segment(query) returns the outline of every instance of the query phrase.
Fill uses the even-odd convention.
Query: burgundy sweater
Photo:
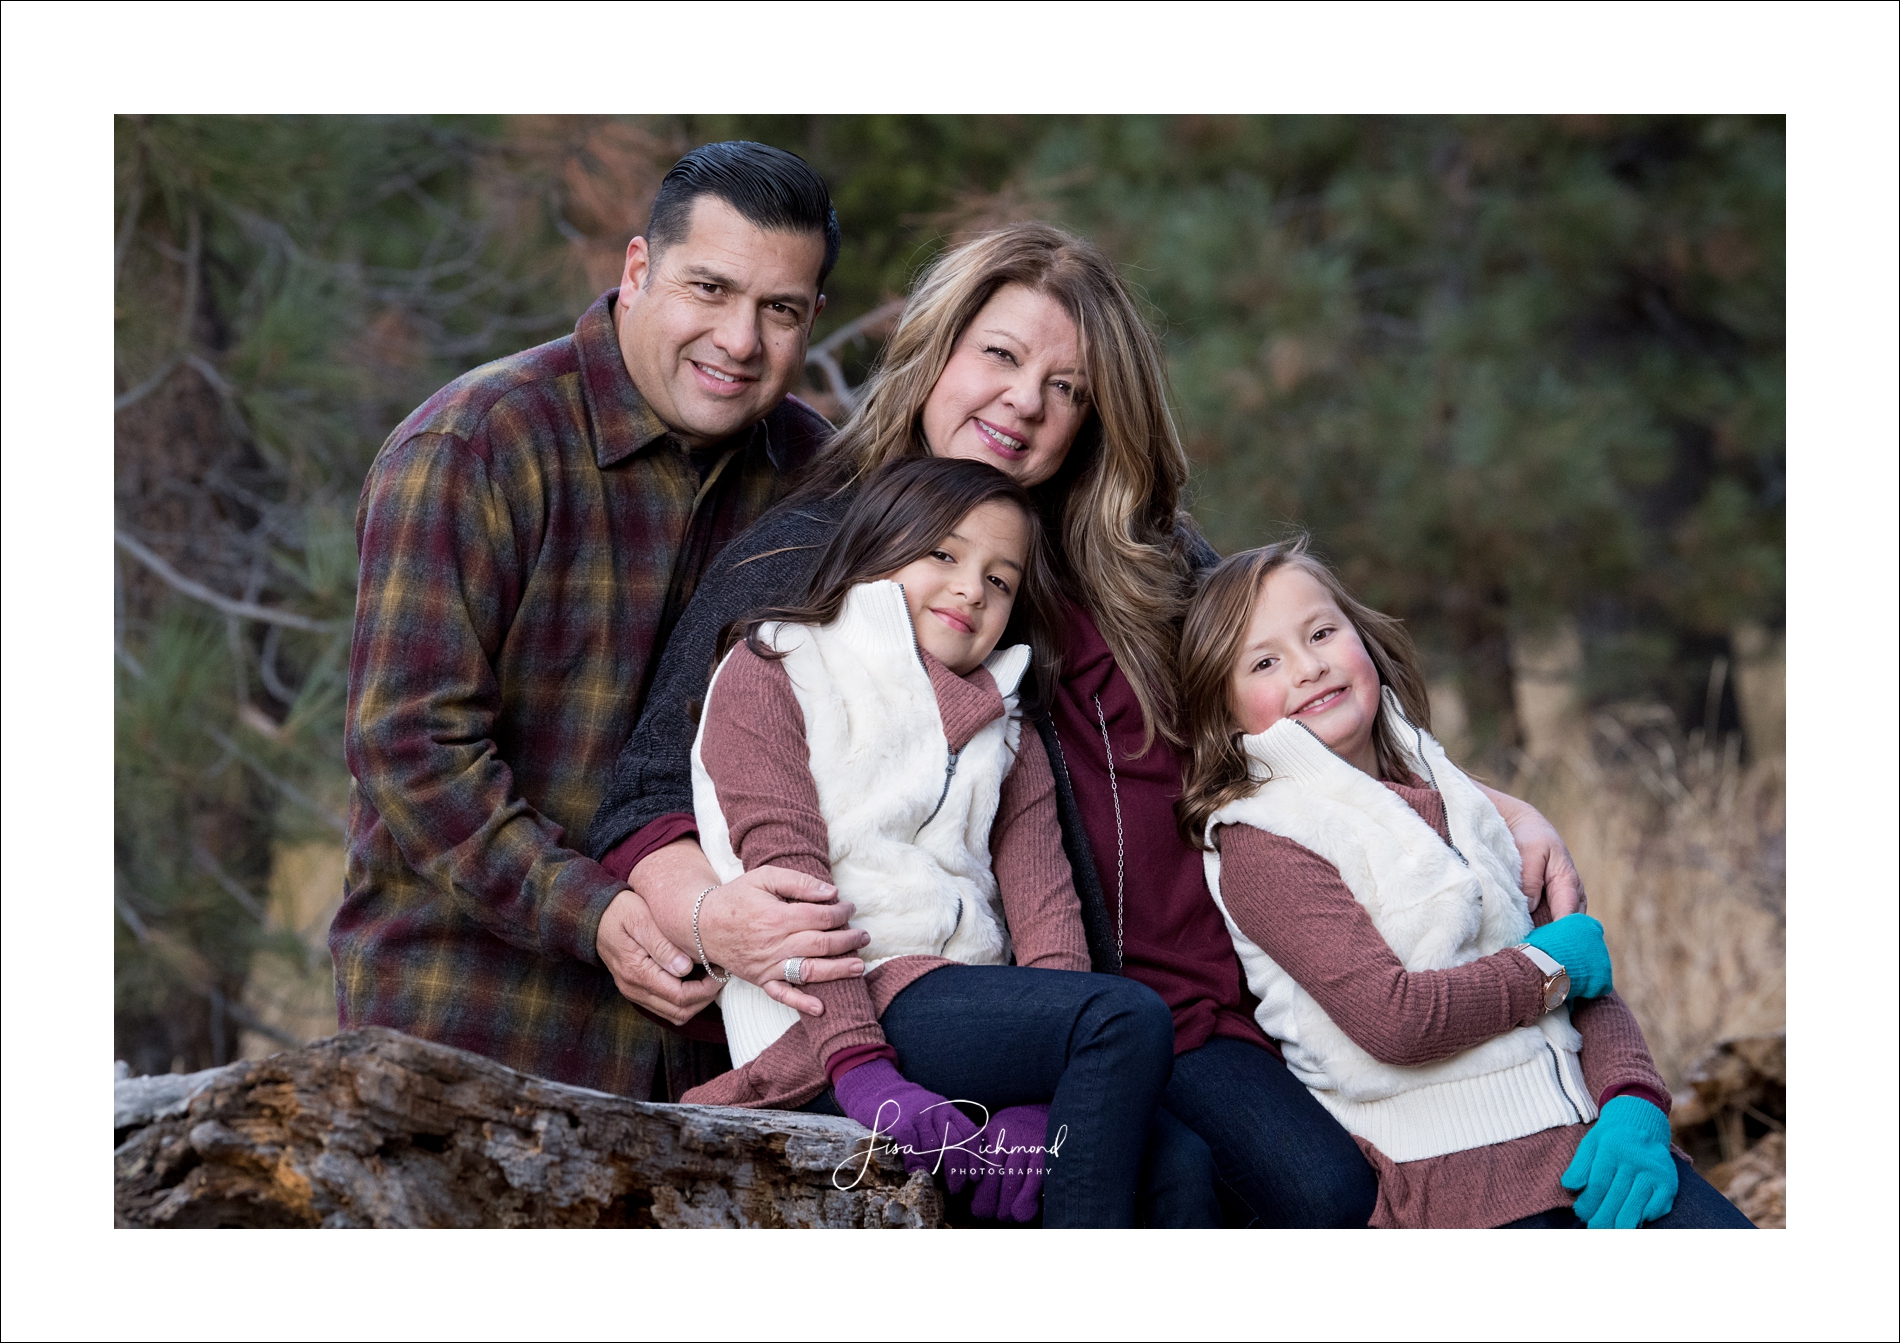
[[[1182,793],[1183,757],[1159,735],[1140,756],[1144,720],[1138,699],[1089,615],[1072,604],[1063,671],[1052,710],[1062,754],[1088,833],[1111,921],[1118,917],[1117,854],[1121,863],[1122,973],[1152,988],[1172,1009],[1177,1055],[1200,1047],[1216,1036],[1242,1040],[1278,1054],[1278,1049],[1257,1025],[1241,966],[1217,907],[1207,891],[1202,855],[1181,838],[1173,806]],[[1103,739],[1103,720],[1114,751],[1113,780]]]
[[[1407,972],[1331,863],[1293,840],[1240,824],[1219,830],[1222,896],[1240,930],[1297,981],[1352,1040],[1381,1062],[1401,1066],[1430,1064],[1541,1017],[1543,975],[1523,954],[1507,949],[1448,970]],[[1357,1141],[1379,1177],[1379,1196],[1371,1224],[1376,1227],[1489,1227],[1573,1203],[1575,1196],[1558,1182],[1588,1127],[1578,1124],[1546,1130],[1510,1141],[1407,1163],[1394,1163],[1364,1138]],[[1614,993],[1571,1004],[1571,1019],[1583,1038],[1581,1061],[1587,1083],[1602,1104],[1617,1094],[1636,1094],[1668,1111],[1670,1098],[1633,1015]],[[1443,796],[1415,780],[1412,785],[1386,784],[1450,843]],[[1539,908],[1537,922],[1549,922],[1548,908]]]
[[[732,848],[747,870],[773,864],[829,881],[829,836],[810,769],[804,716],[782,663],[757,657],[742,645],[721,672],[708,699],[700,753],[728,827]],[[991,860],[1018,965],[1084,971],[1089,967],[1079,903],[1061,844],[1053,775],[1037,734],[1024,730],[1016,760],[1003,782],[990,837]],[[956,963],[936,956],[898,956],[857,979],[819,983],[808,990],[826,1005],[822,1016],[800,1018],[788,1032],[750,1062],[684,1094],[686,1102],[791,1109],[813,1098],[845,1070],[875,1057],[894,1057],[877,1020],[895,996],[930,970]],[[947,743],[956,752],[1005,710],[991,674],[981,668],[962,679],[924,652]]]

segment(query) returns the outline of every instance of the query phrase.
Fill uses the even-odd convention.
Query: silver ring
[[[794,957],[786,960],[784,967],[784,977],[786,982],[793,986],[802,986],[805,982],[803,978],[803,968],[805,957]]]

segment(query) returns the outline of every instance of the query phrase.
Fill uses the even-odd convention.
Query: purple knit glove
[[[971,1178],[965,1173],[976,1160],[972,1151],[979,1127],[942,1096],[907,1081],[889,1060],[878,1059],[857,1066],[837,1079],[833,1088],[838,1104],[846,1114],[897,1148],[907,1171],[943,1172],[948,1192],[958,1193]]]
[[[1038,1210],[1048,1155],[1040,1151],[1010,1152],[1010,1148],[1042,1147],[1046,1142],[1050,1106],[1044,1103],[1008,1107],[992,1115],[978,1145],[988,1169],[981,1175],[971,1205],[972,1214],[978,1218],[1027,1223],[1033,1219]]]

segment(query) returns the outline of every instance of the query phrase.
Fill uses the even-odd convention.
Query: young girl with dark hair
[[[1415,651],[1400,622],[1360,604],[1298,541],[1244,552],[1221,563],[1188,609],[1180,657],[1193,757],[1178,814],[1187,840],[1204,848],[1208,885],[1225,919],[1267,1033],[1282,1043],[1287,1065],[1358,1142],[1379,1177],[1374,1227],[1749,1226],[1749,1222],[1670,1150],[1667,1093],[1632,1014],[1615,994],[1601,924],[1581,912],[1538,925],[1519,886],[1519,856],[1499,812],[1429,735],[1429,708]]]
[[[1034,506],[1021,485],[981,462],[927,458],[893,462],[867,479],[822,555],[803,603],[757,613],[734,626],[709,689],[692,755],[695,816],[701,845],[722,883],[756,866],[779,865],[830,882],[855,908],[851,926],[868,933],[864,977],[808,985],[826,1007],[806,1018],[737,976],[726,981],[719,1000],[735,1069],[684,1095],[688,1102],[840,1110],[897,1145],[910,1168],[941,1170],[953,1195],[970,1185],[975,1216],[1067,1226],[1132,1226],[1142,1147],[1170,1069],[1173,1025],[1161,999],[1133,981],[1091,973],[1078,900],[1062,853],[1051,766],[1035,733],[1023,731],[1023,702],[1053,674],[1048,581]],[[783,972],[795,986],[804,980],[796,957]]]

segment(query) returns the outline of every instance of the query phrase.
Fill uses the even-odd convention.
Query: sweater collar
[[[847,592],[835,626],[838,636],[867,659],[897,677],[914,669],[921,669],[935,683],[930,666],[934,661],[919,646],[902,585],[892,580],[880,580],[856,585]],[[961,680],[970,681],[980,676],[992,682],[999,701],[1014,695],[1030,662],[1029,646],[1019,644],[993,650],[976,672]],[[955,677],[946,667],[943,673]]]
[[[1359,773],[1358,769],[1325,745],[1311,729],[1293,719],[1285,717],[1262,733],[1241,737],[1241,746],[1248,759],[1250,777],[1258,781],[1283,778],[1314,784],[1343,770]],[[1380,721],[1394,729],[1393,735],[1401,744],[1405,767],[1415,775],[1431,778],[1429,767],[1423,760],[1423,733],[1406,718],[1391,687],[1381,687]]]

